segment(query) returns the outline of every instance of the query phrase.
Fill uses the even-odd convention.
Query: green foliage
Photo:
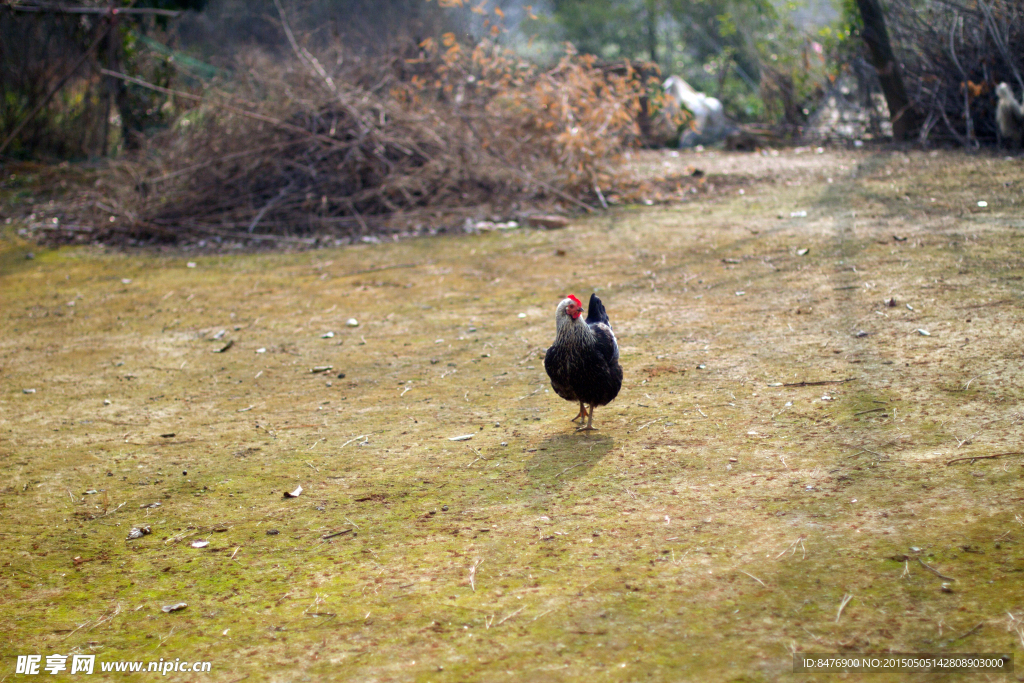
[[[620,58],[632,59],[649,57],[644,29],[646,9],[644,3],[637,0],[630,1],[612,0],[553,0],[553,17],[562,37],[575,45],[581,52],[592,54],[611,59]]]
[[[190,10],[198,12],[202,11],[207,5],[207,0],[141,0],[135,3],[134,7],[142,7],[178,11],[185,11]],[[154,23],[162,29],[166,29],[168,24],[168,17],[158,16],[154,18]]]
[[[849,33],[843,19],[839,19],[831,26],[825,26],[812,33],[800,31],[794,22],[791,10],[780,14],[776,29],[757,40],[757,47],[762,63],[761,95],[765,107],[764,116],[768,121],[790,125],[801,125],[814,110],[824,91],[837,75],[837,53],[842,42]]]
[[[841,17],[840,22],[852,31],[858,31],[863,28],[863,21],[855,0],[840,0],[841,4]]]
[[[7,147],[5,154],[19,159],[40,158],[81,158],[88,155],[102,143],[96,131],[103,120],[103,113],[86,79],[73,79],[36,114],[28,118],[48,96],[59,81],[76,64],[85,46],[91,42],[93,33],[85,27],[89,24],[72,15],[19,13],[0,11],[0,92],[4,93],[0,105],[0,139],[5,139],[15,127],[22,125],[19,135]]]
[[[165,124],[165,95],[98,75],[99,67],[127,73],[164,86],[171,86],[176,71],[167,58],[156,58],[139,44],[140,33],[157,31],[166,23],[163,17],[119,14],[112,31],[101,40],[85,63],[25,125],[6,153],[24,159],[79,159],[113,154],[124,144],[134,144],[139,133]],[[71,71],[109,25],[107,16],[5,12],[0,17],[0,92],[0,138],[27,119]],[[202,10],[207,0],[142,0],[133,6],[172,10]],[[129,6],[129,0],[120,0],[119,6]]]
[[[842,0],[839,18],[829,25],[812,30],[802,28],[797,16],[813,13],[817,7],[805,0],[784,3],[762,0],[554,0],[547,33],[573,43],[582,51],[606,58],[650,58],[653,51],[664,74],[680,74],[694,87],[722,100],[729,115],[738,120],[801,123],[828,82],[835,77],[836,65],[852,56],[850,37],[856,35],[859,18],[854,0]]]
[[[737,35],[739,32],[738,28],[732,16],[728,13],[724,13],[716,16],[719,28],[719,33],[720,37],[725,38],[731,37]]]
[[[694,87],[724,99],[733,114],[742,120],[758,115],[762,108],[750,97],[756,93],[760,67],[756,39],[777,23],[777,13],[770,0],[554,0],[549,33],[576,45],[581,51],[607,58],[650,58],[654,55],[665,74],[674,73],[683,75]]]

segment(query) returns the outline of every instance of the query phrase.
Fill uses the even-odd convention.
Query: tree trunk
[[[893,137],[897,140],[908,140],[920,129],[920,116],[909,101],[903,82],[898,64],[893,53],[886,26],[884,14],[879,0],[856,0],[863,22],[862,37],[868,49],[869,60],[876,69],[889,110],[893,129]]]
[[[657,0],[647,0],[646,5],[646,26],[648,49],[651,61],[658,64],[657,35]]]

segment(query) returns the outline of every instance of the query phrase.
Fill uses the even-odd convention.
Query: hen
[[[1016,99],[1011,89],[1007,83],[1003,82],[997,86],[996,91],[998,100],[996,116],[999,132],[1005,143],[1012,149],[1019,149],[1024,133],[1024,108]]]
[[[621,387],[623,374],[619,361],[619,348],[606,311],[597,295],[592,293],[588,307],[588,314],[585,320],[580,319],[583,309],[580,300],[571,294],[556,307],[556,336],[553,344],[546,352],[544,364],[554,390],[561,398],[580,403],[580,411],[572,420],[581,419],[581,425],[577,431],[594,429],[592,422],[595,407],[606,405],[616,397]],[[582,417],[587,419],[586,425],[582,427]]]

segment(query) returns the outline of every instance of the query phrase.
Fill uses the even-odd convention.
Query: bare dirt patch
[[[210,680],[577,680],[602,674],[613,680],[821,680],[790,673],[795,652],[1019,652],[1024,646],[1022,456],[950,461],[1021,450],[1022,180],[1019,161],[945,153],[872,151],[795,155],[646,155],[644,163],[701,167],[717,191],[702,186],[683,204],[617,210],[562,230],[457,236],[299,253],[196,257],[111,254],[85,247],[35,253],[8,234],[0,262],[0,461],[7,663],[17,654],[92,653],[100,660],[211,660]],[[621,342],[626,381],[618,400],[595,413],[596,435],[573,434],[573,407],[549,392],[540,357],[553,336],[552,311],[562,294],[600,292]],[[127,531],[142,524],[153,532],[130,542]]]

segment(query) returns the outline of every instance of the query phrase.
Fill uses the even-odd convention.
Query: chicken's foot
[[[592,422],[595,406],[591,405],[590,407],[587,424],[585,426],[581,426],[575,431],[597,431],[597,428],[592,426]]]

